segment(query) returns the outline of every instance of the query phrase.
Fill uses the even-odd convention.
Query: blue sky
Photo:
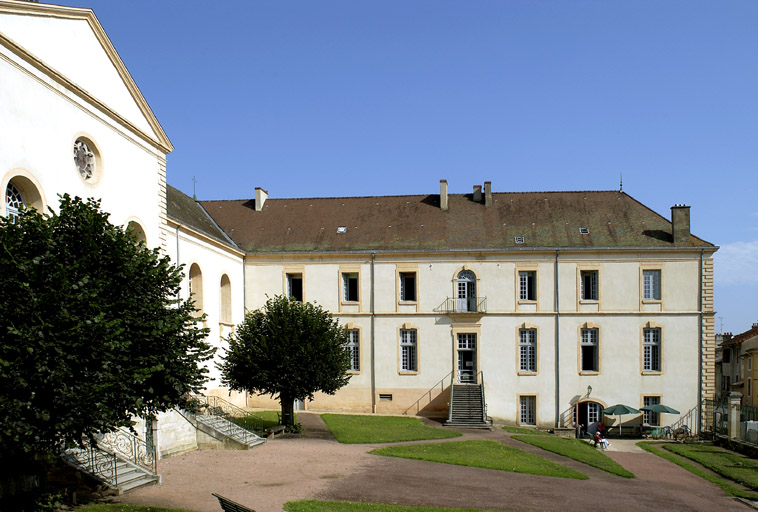
[[[622,174],[624,191],[666,217],[675,202],[691,205],[693,233],[721,247],[716,256],[717,331],[743,332],[758,320],[758,22],[758,1],[721,1],[440,1],[258,1],[140,0],[76,0],[61,4],[92,7],[176,148],[168,160],[168,182],[191,196],[195,176],[198,199],[252,198],[256,185],[267,189],[271,197],[306,197],[437,193],[440,178],[448,179],[451,193],[471,192],[472,186],[490,179],[494,191],[575,190],[615,190]]]

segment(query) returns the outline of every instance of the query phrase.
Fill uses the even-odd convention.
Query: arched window
[[[191,300],[193,300],[198,316],[203,314],[203,292],[202,273],[199,266],[195,263],[190,267],[189,278],[189,295]]]
[[[477,312],[477,307],[476,280],[476,276],[473,271],[467,270],[462,270],[457,277],[457,291],[456,312]]]
[[[130,221],[127,226],[127,231],[135,236],[136,240],[140,242],[147,243],[145,231],[139,223],[135,221]]]
[[[8,218],[15,223],[18,217],[20,210],[26,207],[26,203],[20,190],[16,187],[12,181],[8,183],[6,190],[6,210]]]
[[[44,211],[44,202],[36,184],[33,178],[22,175],[14,175],[7,183],[5,190],[5,199],[4,197],[6,216],[14,223],[19,216],[19,212],[25,208],[34,208],[40,211]]]
[[[220,287],[220,323],[231,324],[232,322],[231,292],[231,283],[229,277],[225,274],[221,276]]]

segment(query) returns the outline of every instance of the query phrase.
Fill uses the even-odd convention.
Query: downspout
[[[180,238],[179,234],[180,230],[180,226],[177,224],[175,231],[176,231],[176,261],[175,263],[177,266],[180,265]]]
[[[704,274],[703,270],[704,258],[704,249],[701,249],[699,272],[699,287],[698,300],[699,324],[698,369],[698,432],[700,432],[702,425],[702,403],[703,381],[703,348],[704,343],[703,336],[703,322],[704,318],[703,309],[703,284]]]
[[[559,288],[559,259],[560,251],[556,249],[555,266],[555,274],[554,278],[555,286],[555,297],[554,301],[555,311],[555,392],[555,428],[559,428],[560,414],[560,349],[559,345],[560,335],[560,311]]]
[[[375,374],[375,252],[371,252],[371,290],[370,299],[371,321],[371,338],[370,342],[371,360],[371,394],[372,412],[377,413]]]

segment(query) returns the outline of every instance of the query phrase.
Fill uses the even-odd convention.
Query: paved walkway
[[[636,479],[624,479],[514,440],[506,432],[466,431],[461,439],[491,439],[535,453],[578,470],[591,477],[584,481],[530,475],[370,455],[369,451],[381,445],[343,445],[335,442],[317,414],[299,413],[298,418],[307,429],[304,437],[275,439],[249,451],[197,451],[160,461],[159,468],[164,484],[130,492],[116,499],[120,502],[182,508],[204,512],[217,512],[221,509],[210,493],[215,492],[262,512],[280,512],[285,501],[303,499],[342,500],[415,505],[479,508],[491,510],[584,512],[602,509],[611,511],[718,511],[751,512],[750,508],[728,497],[719,488],[671,463],[637,448],[632,440],[612,440],[608,455],[636,475]]]

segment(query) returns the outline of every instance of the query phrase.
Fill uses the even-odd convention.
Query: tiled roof
[[[200,205],[196,201],[170,185],[167,185],[167,211],[168,217],[180,223],[188,226],[229,246],[233,246],[230,240],[214,222]]]
[[[758,336],[758,326],[754,325],[752,328],[742,333],[733,336],[727,340],[722,343],[723,346],[728,346],[740,344],[754,337]]]
[[[529,248],[623,248],[627,247],[660,248],[673,247],[671,222],[624,193],[616,191],[492,193],[492,206],[473,201],[471,194],[449,194],[449,210],[441,211],[439,195],[387,196],[369,197],[267,199],[261,211],[255,211],[255,200],[234,200],[204,201],[200,203],[238,247],[251,253],[322,251],[364,251],[373,250],[406,251]],[[691,235],[690,247],[714,247],[709,243]],[[580,234],[579,227],[588,228],[590,234]],[[524,244],[515,243],[516,236],[523,236]]]

